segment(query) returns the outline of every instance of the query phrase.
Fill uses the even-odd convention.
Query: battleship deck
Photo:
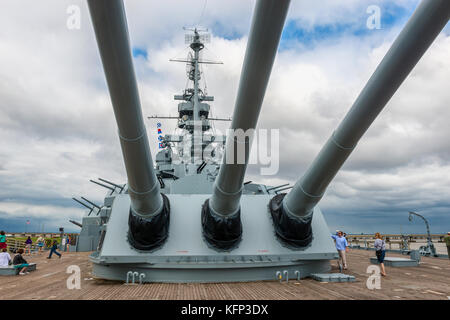
[[[321,283],[311,279],[304,279],[299,282],[292,280],[287,282],[270,281],[231,283],[206,283],[173,284],[153,283],[141,285],[128,285],[118,282],[92,279],[91,271],[92,265],[88,259],[89,253],[65,253],[62,259],[54,258],[47,260],[44,255],[39,256],[25,257],[31,262],[37,263],[37,270],[25,276],[0,276],[0,299],[81,299],[87,300],[144,299],[209,299],[214,300],[227,299],[232,300],[239,299],[250,300],[254,299],[269,300],[300,300],[311,299],[316,300],[338,299],[342,300],[363,299],[418,299],[422,300],[437,299],[450,299],[450,277],[448,277],[450,266],[449,260],[423,257],[419,267],[387,268],[388,277],[381,280],[381,290],[369,290],[366,286],[366,282],[369,275],[366,271],[369,264],[369,259],[374,253],[373,251],[357,250],[351,250],[348,255],[349,269],[347,273],[356,276],[356,282],[350,283]],[[78,265],[81,270],[81,289],[67,289],[66,282],[69,275],[66,271],[69,265]],[[337,272],[336,262],[332,261],[332,272]],[[394,254],[387,254],[391,256],[402,256]]]

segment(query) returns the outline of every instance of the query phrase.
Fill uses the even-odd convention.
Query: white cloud
[[[68,208],[49,205],[29,205],[21,203],[12,203],[4,202],[0,204],[0,211],[6,212],[12,215],[16,215],[24,217],[34,218],[41,217],[53,219],[57,217],[58,220],[68,219],[74,216],[79,216],[79,210],[72,208]]]
[[[49,208],[34,200],[40,198],[50,201],[84,195],[98,202],[102,201],[105,191],[87,181],[91,178],[101,177],[124,183],[126,178],[113,115],[96,44],[85,1],[65,1],[47,0],[39,3],[32,1],[1,1],[0,6],[0,126],[0,202],[9,214],[17,214],[19,209],[32,215],[54,215],[60,208]],[[448,86],[450,78],[450,37],[441,34],[362,140],[332,184],[321,204],[324,210],[344,215],[357,209],[368,216],[378,210],[402,210],[408,206],[418,206],[448,222],[441,213],[450,193],[450,147],[449,143],[450,93]],[[360,37],[343,33],[331,41],[318,40],[309,48],[293,41],[289,47],[278,54],[258,124],[262,128],[279,128],[282,140],[280,174],[273,177],[259,177],[257,167],[250,166],[247,179],[263,183],[280,184],[286,181],[294,182],[305,170],[349,108],[402,27],[395,25]],[[171,1],[163,3],[155,1],[125,1],[132,44],[148,51],[148,61],[141,57],[134,59],[144,116],[176,114],[177,104],[172,97],[185,87],[185,68],[183,64],[168,62],[169,58],[186,56],[183,27],[198,20],[205,1]],[[204,69],[209,94],[214,95],[213,116],[226,117],[232,114],[254,1],[236,1],[208,1],[201,24],[212,29],[213,41],[204,52],[205,58],[224,61],[224,66],[209,66]],[[302,27],[311,28],[319,24],[360,24],[370,0],[312,2],[292,0],[289,17]],[[67,5],[80,4],[82,21],[81,30],[71,31],[66,28]],[[146,121],[153,155],[156,151],[155,121]],[[398,7],[414,8],[418,0],[395,1]],[[169,133],[176,124],[172,121],[162,121],[164,133]],[[81,215],[82,209],[72,209],[68,199],[64,210],[71,214],[76,210]],[[218,130],[226,131],[227,123],[217,123]],[[20,206],[20,198],[26,207],[11,207],[11,203]]]

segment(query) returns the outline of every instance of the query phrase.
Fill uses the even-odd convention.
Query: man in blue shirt
[[[338,230],[337,235],[331,235],[331,236],[335,241],[337,250],[339,255],[338,267],[340,268],[341,264],[342,265],[344,270],[348,269],[347,268],[346,256],[346,252],[348,252],[348,244],[346,239],[343,235],[343,231],[339,231]]]

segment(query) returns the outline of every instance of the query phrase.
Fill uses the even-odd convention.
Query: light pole
[[[421,215],[417,213],[411,211],[410,210],[408,219],[411,223],[414,215],[415,215],[423,219],[425,223],[427,230],[427,246],[421,246],[419,250],[420,250],[422,255],[428,255],[432,254],[433,256],[437,256],[436,251],[434,245],[432,242],[432,240],[429,225],[427,220]]]

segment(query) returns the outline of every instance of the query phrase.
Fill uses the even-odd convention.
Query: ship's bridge
[[[193,109],[194,109],[192,101],[184,102],[178,104],[179,119],[178,126],[179,128],[187,130],[192,133],[194,129],[194,120]],[[198,103],[199,114],[200,118],[202,127],[202,131],[208,131],[211,127],[210,121],[208,119],[210,109],[210,105],[206,103]]]

